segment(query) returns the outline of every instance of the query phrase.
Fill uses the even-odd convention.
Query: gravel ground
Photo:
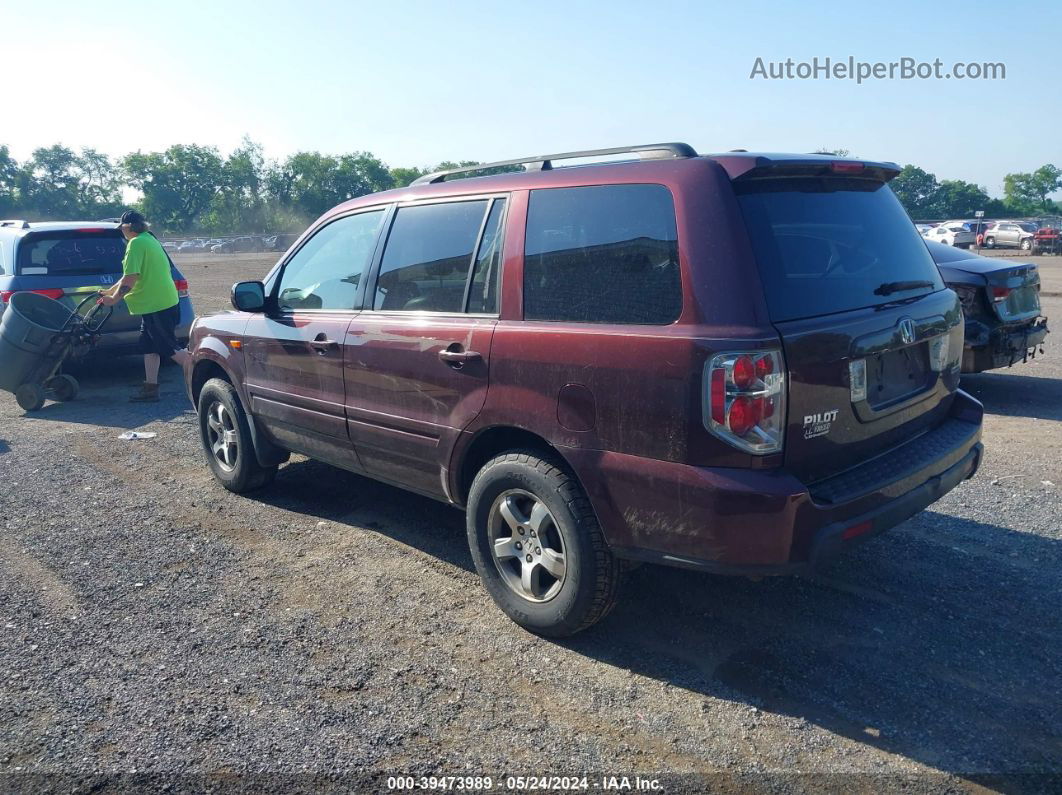
[[[944,791],[1050,789],[1062,774],[1062,348],[1056,345],[1044,357],[1001,373],[965,378],[964,386],[986,403],[986,459],[981,472],[926,511],[810,578],[733,579],[647,566],[632,573],[620,605],[602,624],[564,643],[540,639],[517,628],[493,607],[473,571],[458,511],[303,458],[287,464],[267,493],[239,498],[215,486],[200,456],[194,422],[174,367],[165,368],[162,404],[130,407],[123,397],[142,377],[136,360],[112,362],[84,376],[82,398],[24,417],[11,396],[0,392],[0,784],[3,790],[243,787],[250,791],[332,785],[353,790],[386,790],[385,775],[489,775],[504,789],[504,775],[669,774],[666,791],[743,788]],[[264,274],[268,257],[183,262],[199,311],[221,308],[232,280]],[[154,431],[155,440],[117,441],[125,429]],[[1062,299],[1046,297],[1045,312],[1062,321]]]

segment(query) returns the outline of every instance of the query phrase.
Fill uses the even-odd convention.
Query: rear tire
[[[60,402],[67,402],[76,399],[79,393],[79,383],[76,378],[68,374],[60,374],[49,379],[45,382],[44,387],[46,391],[50,392],[53,399]]]
[[[572,635],[601,620],[616,604],[621,576],[621,564],[610,551],[585,492],[572,475],[534,450],[515,450],[500,455],[487,462],[477,474],[470,489],[467,514],[467,536],[479,577],[497,605],[516,623],[534,633],[554,638]]]
[[[20,385],[16,390],[15,395],[18,404],[24,411],[30,412],[36,411],[43,407],[46,399],[45,392],[41,385],[32,383]]]
[[[992,250],[995,246],[995,237],[986,237],[984,243],[985,247]]]
[[[236,493],[244,493],[258,489],[273,481],[278,467],[262,467],[257,460],[248,420],[236,391],[230,383],[220,378],[214,378],[207,381],[200,393],[198,409],[201,442],[209,465],[216,479],[227,489]]]

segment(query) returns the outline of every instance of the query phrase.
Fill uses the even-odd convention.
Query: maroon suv
[[[646,561],[721,573],[766,574],[800,571],[917,513],[976,471],[981,455],[981,405],[958,388],[964,329],[959,301],[945,286],[921,238],[887,185],[897,166],[822,156],[733,153],[701,157],[685,144],[661,144],[494,163],[479,168],[523,167],[523,171],[468,178],[468,170],[427,175],[409,187],[347,201],[311,225],[263,281],[235,284],[231,300],[237,311],[199,319],[193,328],[189,387],[209,464],[221,484],[238,493],[268,484],[291,450],[467,509],[468,541],[480,576],[497,604],[517,623],[542,634],[566,636],[605,616],[629,562]],[[627,162],[555,167],[564,158],[631,153]]]

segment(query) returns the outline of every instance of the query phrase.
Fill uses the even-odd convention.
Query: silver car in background
[[[1035,223],[1023,221],[997,221],[989,226],[985,231],[984,244],[986,248],[1011,247],[1027,251],[1032,249],[1034,237],[1038,229]]]

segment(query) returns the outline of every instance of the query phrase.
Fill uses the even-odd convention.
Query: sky
[[[664,141],[686,141],[702,153],[734,149],[801,152],[845,147],[858,157],[916,164],[941,178],[973,181],[1001,197],[1004,174],[1062,162],[1062,88],[1058,79],[1062,1],[968,2],[939,6],[925,2],[640,2],[475,2],[226,0],[98,5],[76,0],[0,1],[4,35],[0,55],[7,109],[0,117],[0,140],[21,160],[39,146],[92,147],[113,155],[163,149],[174,143],[213,145],[228,153],[247,134],[275,158],[303,149],[327,152],[370,151],[392,166],[430,165],[445,160],[496,160],[562,151]],[[767,62],[849,59],[866,62],[940,59],[946,72],[956,61],[1005,63],[1006,80],[769,80],[750,77],[758,57]]]

